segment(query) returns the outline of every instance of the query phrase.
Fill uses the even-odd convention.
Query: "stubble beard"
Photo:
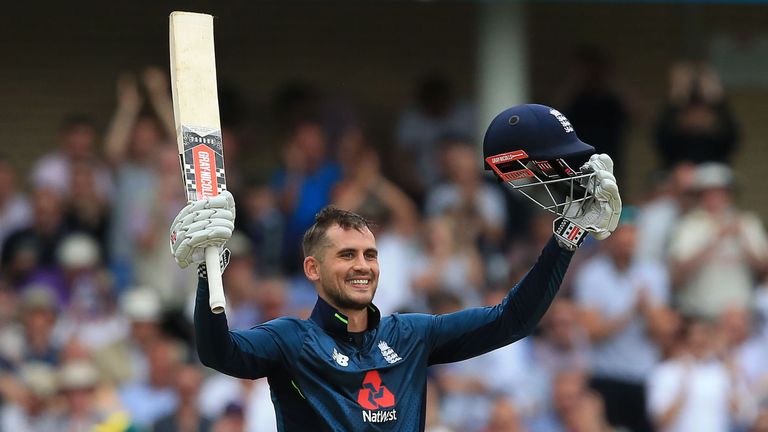
[[[358,310],[365,310],[372,301],[375,290],[373,292],[369,301],[362,303],[351,298],[343,291],[343,288],[329,287],[323,287],[326,294],[335,305],[337,307],[341,309]]]

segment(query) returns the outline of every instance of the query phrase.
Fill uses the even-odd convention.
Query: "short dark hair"
[[[326,231],[331,227],[337,225],[346,230],[353,229],[362,232],[366,229],[371,229],[367,220],[361,216],[351,211],[343,210],[331,205],[321,209],[315,216],[315,223],[305,232],[303,237],[302,246],[304,257],[313,256],[317,257],[318,252],[327,245]]]
[[[93,118],[85,114],[78,114],[72,114],[68,116],[61,122],[59,130],[63,133],[68,133],[79,127],[86,127],[95,130],[96,128],[96,123]]]

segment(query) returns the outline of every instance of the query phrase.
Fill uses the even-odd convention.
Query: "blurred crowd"
[[[669,101],[659,114],[654,144],[661,164],[649,194],[637,202],[626,202],[618,230],[605,242],[587,241],[575,256],[560,293],[533,336],[466,362],[432,367],[427,392],[427,431],[436,432],[768,431],[768,240],[760,217],[737,205],[738,177],[728,164],[738,145],[738,129],[714,70],[700,63],[682,63],[671,68]],[[31,173],[21,173],[0,157],[0,431],[274,431],[277,427],[266,380],[240,380],[207,370],[197,362],[191,328],[196,272],[179,270],[168,250],[168,227],[186,201],[180,177],[168,81],[163,71],[149,68],[137,76],[128,74],[118,79],[116,109],[104,131],[87,116],[71,116],[60,125],[57,148],[37,160]],[[459,99],[446,79],[431,75],[418,84],[412,100],[405,102],[389,135],[374,137],[357,115],[349,115],[311,86],[290,84],[276,96],[272,113],[273,137],[281,159],[269,172],[255,173],[241,162],[251,145],[240,122],[223,121],[228,187],[237,198],[237,229],[229,243],[232,260],[224,275],[229,328],[244,329],[283,315],[308,316],[316,294],[301,272],[300,238],[321,207],[331,204],[358,212],[373,222],[382,272],[375,301],[383,314],[413,312],[447,313],[468,307],[496,304],[523,277],[552,233],[553,217],[505,190],[482,170],[472,104]],[[596,51],[580,51],[561,105],[581,139],[616,157],[619,186],[626,168],[622,142],[633,116],[633,106],[613,84],[610,63]]]

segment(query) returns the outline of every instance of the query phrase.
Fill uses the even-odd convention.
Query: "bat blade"
[[[213,16],[206,14],[176,11],[169,16],[170,66],[174,114],[182,177],[188,201],[194,201],[218,195],[226,189],[222,139],[218,103],[213,25]],[[210,296],[209,303],[214,314],[223,312],[226,304],[221,279],[217,247],[208,247],[205,252]]]

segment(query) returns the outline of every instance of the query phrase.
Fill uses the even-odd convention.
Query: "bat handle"
[[[207,277],[209,288],[209,303],[211,310],[214,314],[219,314],[225,312],[226,301],[223,289],[222,277],[219,259],[220,259],[218,247],[207,247],[205,250]]]

